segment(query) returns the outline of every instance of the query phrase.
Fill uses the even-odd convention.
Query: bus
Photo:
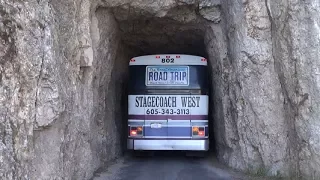
[[[208,82],[207,59],[199,56],[180,54],[162,54],[158,55],[148,55],[135,57],[130,60],[129,65],[128,100],[128,126],[127,149],[137,152],[152,150],[177,150],[191,152],[203,152],[208,151],[209,147],[208,107],[208,97],[209,91]]]

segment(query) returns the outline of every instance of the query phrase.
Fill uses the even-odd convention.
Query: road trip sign
[[[189,86],[189,67],[187,66],[147,66],[146,73],[146,86]]]

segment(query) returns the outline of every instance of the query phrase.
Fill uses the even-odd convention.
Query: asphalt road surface
[[[184,153],[178,152],[160,152],[148,157],[136,157],[131,154],[125,156],[125,157],[118,160],[113,164],[102,170],[96,174],[93,180],[242,180],[249,179],[244,176],[231,170],[221,165],[211,156],[204,158],[187,157]]]

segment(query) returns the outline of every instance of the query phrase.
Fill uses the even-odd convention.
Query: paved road
[[[180,153],[164,152],[166,153],[160,152],[162,153],[157,153],[153,156],[149,157],[140,157],[126,156],[96,175],[92,180],[232,180],[238,179],[237,180],[245,179],[247,178],[242,178],[238,175],[227,170],[217,164],[214,159],[210,158],[200,158],[186,157],[184,154]]]

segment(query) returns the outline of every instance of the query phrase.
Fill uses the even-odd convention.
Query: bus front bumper
[[[200,151],[207,151],[209,148],[209,141],[208,139],[194,140],[182,140],[158,139],[154,140],[144,139],[128,139],[127,142],[127,148],[131,150],[179,150]]]

